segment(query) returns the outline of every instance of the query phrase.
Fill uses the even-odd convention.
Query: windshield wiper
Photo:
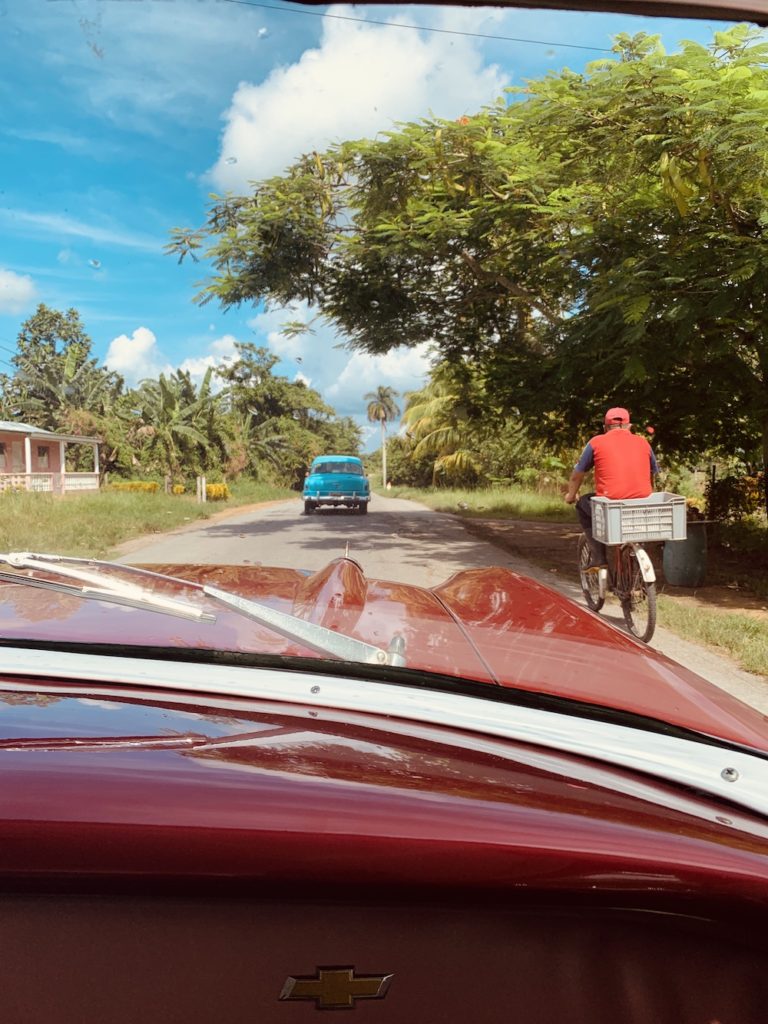
[[[201,621],[216,622],[216,616],[185,603],[157,595],[127,581],[107,577],[97,570],[105,568],[161,581],[172,582],[200,592],[216,602],[316,652],[344,661],[402,667],[406,665],[404,639],[396,633],[386,650],[224,590],[131,566],[96,560],[28,552],[0,553],[0,562],[20,570],[35,570],[77,581],[81,586],[25,575],[0,571],[0,581],[36,587],[86,599],[99,600]]]
[[[79,598],[107,602],[171,615],[196,621],[216,622],[216,616],[186,603],[152,593],[130,582],[106,577],[100,574],[77,568],[72,563],[92,566],[111,565],[94,561],[27,552],[0,553],[0,564],[5,564],[16,570],[36,570],[77,582],[67,583],[25,575],[21,571],[11,572],[0,571],[0,581],[54,591]],[[155,574],[149,574],[161,579],[171,579]]]
[[[341,660],[372,664],[402,666],[406,664],[404,654],[404,639],[396,633],[386,650],[272,608],[215,587],[203,585],[203,592],[215,600],[290,639],[297,640],[303,645],[324,654],[328,654]]]

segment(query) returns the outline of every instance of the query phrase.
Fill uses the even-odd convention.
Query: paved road
[[[305,516],[300,500],[281,502],[143,542],[129,542],[120,560],[126,562],[184,562],[280,565],[315,570],[348,550],[370,576],[432,587],[460,569],[500,565],[528,574],[581,602],[581,592],[575,581],[565,581],[466,532],[461,521],[406,500],[374,496],[368,516],[327,510]],[[739,669],[731,661],[658,628],[652,646],[768,715],[768,682]],[[609,602],[603,612],[619,627],[623,624],[619,604]]]
[[[329,509],[304,516],[302,503],[298,500],[269,505],[256,512],[231,516],[213,523],[166,535],[135,549],[132,543],[122,562],[185,562],[278,565],[317,570],[348,550],[370,576],[430,587],[446,580],[455,570],[498,564],[526,571],[527,563],[467,533],[459,520],[406,500],[374,496],[368,516]]]

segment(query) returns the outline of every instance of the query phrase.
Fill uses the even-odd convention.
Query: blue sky
[[[279,172],[294,156],[340,138],[370,135],[426,113],[456,118],[494,100],[505,87],[565,66],[579,70],[609,47],[614,33],[644,31],[661,34],[669,50],[683,37],[708,43],[722,23],[567,12],[417,7],[328,7],[329,18],[274,0],[278,10],[221,0],[0,0],[0,360],[10,360],[20,324],[40,302],[80,311],[98,357],[132,382],[181,365],[196,374],[231,355],[234,339],[267,345],[281,358],[279,372],[308,379],[340,413],[364,419],[363,393],[382,382],[401,392],[419,387],[429,362],[425,350],[398,349],[386,357],[368,357],[337,347],[344,340],[322,325],[315,336],[287,340],[279,325],[312,312],[241,308],[224,314],[211,304],[201,308],[191,301],[205,267],[177,261],[161,252],[172,227],[200,225],[211,191],[246,190],[248,181]],[[540,40],[540,44],[425,31],[429,28]],[[372,21],[409,23],[420,30],[376,24]]]

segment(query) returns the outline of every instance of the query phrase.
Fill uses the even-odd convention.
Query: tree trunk
[[[763,419],[762,443],[763,479],[763,497],[764,511],[768,517],[768,412],[765,412]]]
[[[382,452],[382,488],[386,490],[387,480],[386,449],[386,421],[383,417],[380,421],[381,425],[381,438],[382,442],[381,446]]]

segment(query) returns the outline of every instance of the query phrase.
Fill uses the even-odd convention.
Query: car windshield
[[[727,524],[721,555],[709,533],[710,576],[720,613],[738,598],[768,650],[765,598],[768,351],[764,323],[768,213],[768,39],[754,24],[617,12],[411,4],[306,6],[243,0],[30,1],[2,6],[0,229],[0,632],[3,643],[230,653],[287,665],[333,661],[366,672],[440,678],[617,709],[732,738],[753,734],[733,696],[694,679],[709,663],[657,635],[672,662],[640,644],[627,616],[654,579],[661,625],[674,626],[706,600],[700,583],[674,585],[661,543],[631,563],[635,582],[594,615],[600,568],[576,559],[581,523],[564,496],[589,439],[603,435],[605,410],[632,411],[631,433],[653,444],[660,471],[653,488],[681,500],[673,525],[684,533],[686,515]],[[312,488],[311,474],[365,478]]]

